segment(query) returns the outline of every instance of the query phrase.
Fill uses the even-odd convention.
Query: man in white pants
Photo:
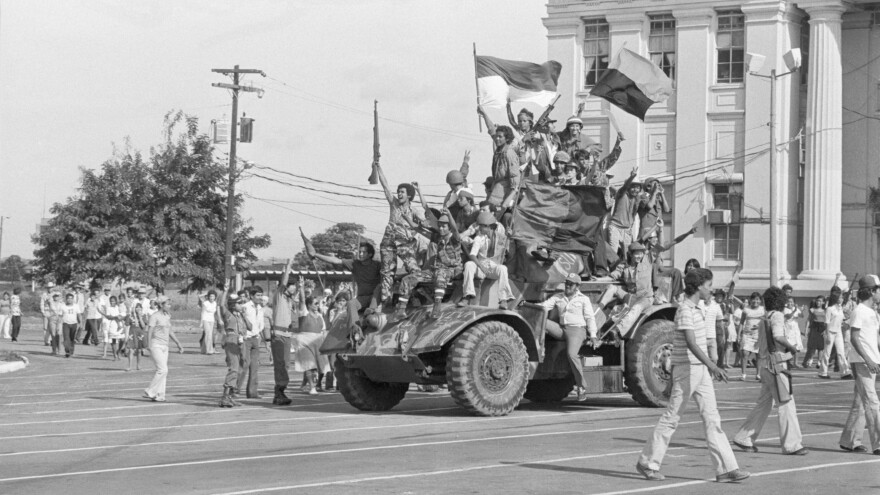
[[[636,465],[637,471],[650,481],[661,481],[666,478],[660,473],[660,467],[671,439],[677,428],[681,414],[692,396],[695,400],[702,420],[711,460],[716,472],[716,482],[738,482],[749,477],[750,473],[740,469],[722,426],[716,403],[713,378],[727,382],[727,374],[716,365],[717,358],[714,332],[707,332],[705,321],[705,307],[698,305],[700,300],[706,301],[711,297],[712,271],[695,267],[685,277],[685,299],[676,311],[672,358],[673,384],[667,409],[659,421],[643,450]]]
[[[861,443],[862,430],[867,427],[873,455],[880,455],[880,403],[876,390],[876,379],[880,369],[880,349],[878,349],[878,331],[880,331],[880,317],[875,309],[880,302],[880,278],[872,273],[860,278],[857,296],[859,303],[853,311],[850,323],[852,348],[848,351],[855,383],[855,395],[852,406],[839,442],[841,449],[851,452],[864,452],[868,450]]]
[[[507,241],[504,227],[497,223],[495,216],[487,211],[481,211],[477,217],[478,235],[474,238],[469,255],[469,260],[465,264],[463,272],[464,290],[464,297],[458,304],[459,308],[475,302],[476,294],[474,281],[475,277],[479,279],[489,278],[499,280],[499,302],[502,308],[506,308],[506,302],[514,299],[509,283],[507,268],[503,263],[504,251]]]

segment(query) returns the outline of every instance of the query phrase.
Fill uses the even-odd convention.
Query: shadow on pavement
[[[534,469],[573,473],[580,474],[590,474],[607,477],[623,479],[640,480],[645,479],[635,469],[635,464],[633,463],[633,471],[620,471],[581,467],[559,466],[561,465],[534,463],[526,463],[508,462],[502,461],[501,464]],[[666,479],[671,480],[694,481],[702,479],[698,478],[672,476],[666,475]]]

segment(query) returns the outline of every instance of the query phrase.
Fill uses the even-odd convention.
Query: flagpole
[[[478,79],[477,66],[478,68],[476,51],[475,42],[473,42],[473,54],[475,74],[475,80],[476,98],[478,106],[480,105],[479,96],[479,90]],[[478,124],[480,133],[482,133],[482,120],[478,114]]]

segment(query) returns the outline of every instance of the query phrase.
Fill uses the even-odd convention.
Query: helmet
[[[443,223],[444,223],[448,224],[450,220],[449,216],[445,215],[441,215],[438,220],[438,224]]]
[[[453,170],[448,172],[446,178],[446,183],[451,186],[453,185],[464,184],[464,179],[463,174],[458,170]]]
[[[639,252],[637,251],[645,252],[646,250],[645,246],[642,244],[638,242],[634,242],[630,244],[628,248],[629,252]]]
[[[566,122],[566,127],[571,124],[577,124],[583,127],[583,122],[578,116],[574,115],[573,114]]]
[[[496,218],[491,212],[487,211],[483,211],[479,213],[476,222],[477,224],[483,226],[490,226],[496,224]]]
[[[580,276],[576,273],[571,273],[567,275],[565,279],[565,283],[571,283],[579,285],[583,282]]]
[[[568,153],[564,151],[558,151],[554,156],[553,161],[555,162],[566,163],[570,163],[571,159]]]

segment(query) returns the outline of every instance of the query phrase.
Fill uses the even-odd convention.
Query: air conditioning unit
[[[723,209],[712,209],[708,211],[707,220],[710,225],[727,224],[731,224],[731,210]]]

